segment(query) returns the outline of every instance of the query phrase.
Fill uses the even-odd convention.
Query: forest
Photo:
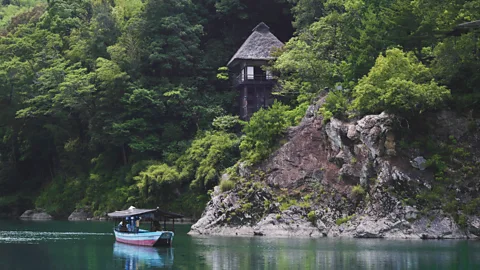
[[[446,108],[475,117],[480,113],[480,72],[478,27],[461,23],[479,20],[480,0],[46,0],[2,0],[0,13],[0,213],[19,215],[22,210],[37,207],[59,217],[67,216],[76,208],[89,208],[98,215],[132,205],[139,207],[163,206],[191,217],[200,217],[214,185],[226,190],[236,184],[230,180],[222,181],[222,174],[229,171],[239,161],[255,164],[266,158],[283,142],[282,135],[287,127],[296,125],[319,93],[328,89],[326,101],[319,111],[326,122],[333,117],[344,119],[385,111],[413,120],[424,112]],[[276,53],[277,59],[267,67],[278,75],[279,86],[277,92],[283,103],[277,102],[268,110],[260,110],[247,123],[238,119],[237,96],[224,66],[257,24],[263,20],[286,46]]]

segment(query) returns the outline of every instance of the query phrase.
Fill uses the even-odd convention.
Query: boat
[[[183,215],[162,210],[158,208],[152,209],[141,209],[131,206],[129,209],[108,213],[109,217],[113,218],[116,222],[121,221],[114,227],[113,231],[117,242],[134,245],[147,246],[171,246],[174,238],[174,230],[175,218],[182,218]],[[150,230],[142,229],[140,227],[140,222],[150,222]],[[167,230],[167,220],[172,219],[172,230]],[[163,219],[163,228],[160,223]]]

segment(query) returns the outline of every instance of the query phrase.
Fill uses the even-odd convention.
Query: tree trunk
[[[11,141],[13,162],[13,166],[16,170],[17,166],[17,162],[16,151],[16,135],[14,136],[12,136]]]
[[[126,153],[125,144],[123,144],[122,147],[122,153],[124,165],[127,165],[127,157]]]
[[[12,105],[13,100],[14,88],[13,84],[11,84],[11,86],[9,98],[8,104],[11,105]]]

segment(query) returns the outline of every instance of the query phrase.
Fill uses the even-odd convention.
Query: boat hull
[[[165,231],[147,232],[149,231],[135,233],[127,232],[119,232],[114,230],[115,237],[117,242],[134,245],[147,246],[157,246],[162,245],[167,246],[171,246],[172,244],[174,233],[170,231]]]

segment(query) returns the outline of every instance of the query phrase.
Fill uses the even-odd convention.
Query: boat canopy
[[[137,216],[148,217],[154,219],[168,218],[167,219],[181,218],[184,216],[183,215],[175,213],[165,211],[158,209],[160,208],[152,209],[140,209],[132,206],[126,210],[122,210],[109,213],[108,214],[109,217],[116,218],[124,218],[133,216]]]

